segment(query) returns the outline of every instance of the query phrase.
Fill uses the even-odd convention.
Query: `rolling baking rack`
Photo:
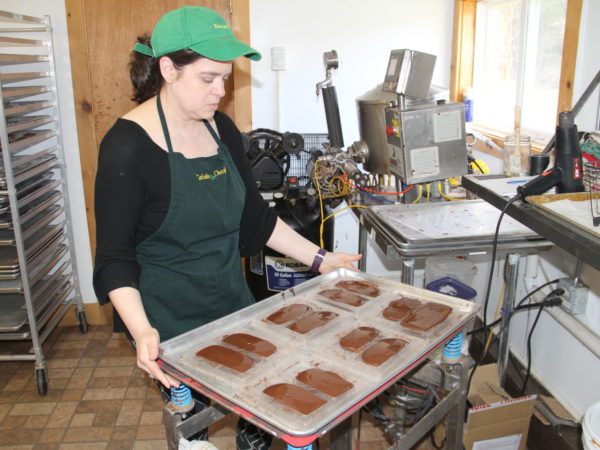
[[[21,354],[14,352],[0,355],[0,361],[34,360],[38,391],[41,396],[47,393],[48,377],[42,345],[72,304],[76,304],[76,313],[81,333],[87,332],[87,323],[79,289],[71,227],[66,174],[61,136],[50,17],[40,18],[0,11],[0,150],[2,154],[0,173],[0,341],[31,341],[32,347],[28,353]]]

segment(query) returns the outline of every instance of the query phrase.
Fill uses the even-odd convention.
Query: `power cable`
[[[505,214],[508,209],[513,203],[522,197],[519,195],[514,195],[506,204],[502,210],[497,222],[497,224],[494,235],[492,247],[492,255],[488,279],[488,283],[484,302],[482,318],[484,332],[483,343],[487,340],[488,327],[487,324],[487,311],[491,290],[495,260],[496,256],[500,225]],[[481,353],[480,358],[475,363],[468,378],[466,390],[467,394],[470,390],[471,383],[476,370],[483,361],[487,352],[485,348]]]

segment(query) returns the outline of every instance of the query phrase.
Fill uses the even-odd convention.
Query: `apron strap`
[[[157,108],[162,128],[165,139],[169,153],[173,153],[171,141],[169,132],[164,113],[161,103],[160,96],[160,92],[157,96]]]
[[[202,119],[205,125],[209,131],[213,138],[220,147],[221,143],[221,142],[219,137],[213,128],[210,124],[208,120],[204,119]]]

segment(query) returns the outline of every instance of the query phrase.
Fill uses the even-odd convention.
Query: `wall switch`
[[[581,314],[586,312],[588,298],[590,289],[586,286],[580,283],[575,285],[573,280],[568,278],[558,280],[557,288],[563,288],[565,292],[562,296],[562,303],[561,308],[572,314]]]
[[[286,63],[285,58],[285,47],[271,47],[271,69],[274,71],[283,71],[286,69],[285,64]]]

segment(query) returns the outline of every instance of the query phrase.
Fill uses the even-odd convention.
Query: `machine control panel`
[[[464,174],[467,170],[466,148],[464,118],[464,105],[456,102],[448,102],[440,103],[432,102],[414,106],[406,109],[395,107],[387,108],[385,112],[387,141],[390,146],[390,171],[406,184],[414,184],[439,180]]]

